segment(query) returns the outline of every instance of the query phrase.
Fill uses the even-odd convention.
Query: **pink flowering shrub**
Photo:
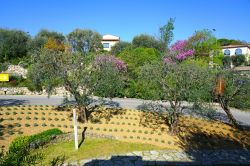
[[[120,72],[126,72],[127,70],[127,65],[121,60],[120,59],[113,56],[98,56],[95,58],[94,65],[96,67],[108,64],[114,65],[115,68]]]
[[[190,49],[187,47],[188,43],[188,41],[186,40],[179,40],[170,47],[170,55],[175,55],[172,57],[166,57],[164,60],[165,63],[172,63],[176,60],[177,61],[181,61],[187,58],[188,57],[193,56],[194,54],[194,50]]]

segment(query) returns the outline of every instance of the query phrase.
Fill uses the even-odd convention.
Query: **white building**
[[[118,36],[110,35],[104,35],[102,38],[102,42],[104,50],[110,51],[112,46],[113,46],[117,43],[119,43],[120,39]]]
[[[250,59],[250,45],[230,45],[226,46],[223,46],[222,49],[224,55],[227,56],[241,55],[245,55],[246,56],[246,60],[249,61]]]

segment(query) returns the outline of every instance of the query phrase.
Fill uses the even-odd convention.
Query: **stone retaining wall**
[[[0,87],[0,95],[4,95],[6,91],[6,95],[48,95],[45,91],[45,90],[41,92],[33,92],[27,89],[29,88],[26,87]],[[61,96],[65,95],[69,95],[71,94],[67,91],[66,91],[64,87],[57,87],[59,88],[55,88],[54,93],[51,94],[53,95],[57,95]]]

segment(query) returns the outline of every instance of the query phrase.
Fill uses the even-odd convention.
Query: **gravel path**
[[[250,151],[238,150],[212,150],[194,151],[190,151],[184,152],[186,151],[166,150],[162,150],[160,151],[151,151],[135,152],[117,155],[105,156],[93,159],[86,159],[69,163],[65,163],[64,166],[70,166],[68,165],[75,166],[116,166],[133,166],[160,165],[158,166],[165,165],[250,165]]]

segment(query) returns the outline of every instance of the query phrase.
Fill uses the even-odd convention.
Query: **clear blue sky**
[[[1,0],[0,19],[0,28],[20,29],[29,32],[33,37],[40,29],[44,28],[67,34],[76,28],[85,28],[95,30],[102,34],[112,34],[120,36],[122,40],[129,41],[136,35],[144,33],[157,36],[159,27],[165,24],[170,17],[176,17],[174,35],[174,40],[178,40],[185,39],[193,34],[194,30],[209,29],[216,29],[215,36],[219,38],[228,38],[244,40],[250,43],[250,0]]]

